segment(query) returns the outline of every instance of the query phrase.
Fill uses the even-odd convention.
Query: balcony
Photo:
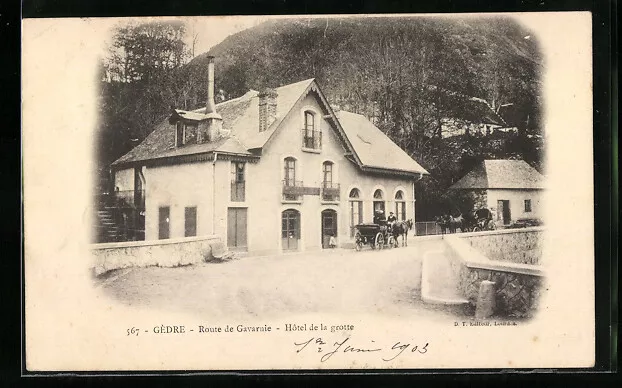
[[[238,182],[233,181],[232,183],[231,181],[231,201],[234,202],[244,202],[245,200],[245,183],[244,181]]]
[[[301,202],[305,191],[305,189],[302,181],[286,180],[282,180],[282,187],[283,201]]]
[[[338,183],[328,182],[323,182],[322,185],[321,197],[322,201],[333,202],[338,202],[340,199],[340,186]]]
[[[321,150],[322,144],[322,132],[317,130],[310,131],[303,128],[301,132],[302,134],[302,148],[308,150],[313,150],[317,151]]]

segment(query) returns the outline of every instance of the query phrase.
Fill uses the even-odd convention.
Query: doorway
[[[503,225],[506,225],[510,224],[511,220],[511,216],[509,200],[498,200],[497,205],[497,221],[501,221]]]
[[[291,251],[298,250],[300,237],[300,214],[297,210],[289,209],[282,212],[282,249],[286,251]]]
[[[230,248],[234,248],[243,249],[247,248],[247,208],[228,208],[227,238],[227,246]]]
[[[326,249],[330,247],[330,236],[337,238],[337,215],[336,210],[328,209],[321,212],[321,224],[322,248]]]

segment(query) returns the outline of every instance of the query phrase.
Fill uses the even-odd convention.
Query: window
[[[295,186],[295,179],[296,161],[293,157],[289,157],[285,159],[284,170],[284,174],[285,184],[288,186]]]
[[[170,207],[159,207],[159,226],[158,239],[166,239],[170,238]]]
[[[524,212],[531,212],[532,210],[531,199],[528,199],[524,200]]]
[[[386,219],[386,216],[384,215],[385,211],[385,204],[383,191],[379,189],[378,189],[374,192],[373,197],[374,198],[373,205],[373,213],[375,218],[380,212],[381,212]]]
[[[360,191],[355,188],[350,191],[349,195],[350,203],[350,237],[353,237],[355,232],[355,226],[359,224],[363,223],[363,208],[362,204],[364,203],[360,199]]]
[[[296,181],[296,159],[289,157],[284,160],[284,169],[283,192],[283,200],[288,201],[296,201],[300,200],[301,191],[303,186],[301,182]]]
[[[322,200],[327,201],[339,201],[339,185],[333,182],[333,163],[329,161],[323,162],[322,196]]]
[[[321,130],[316,130],[315,121],[315,117],[313,113],[305,110],[304,115],[304,127],[302,131],[302,148],[317,150],[321,149]]]
[[[187,144],[197,144],[197,139],[198,129],[197,125],[184,123],[182,121],[178,121],[176,125],[176,145],[181,146]]]
[[[403,191],[400,190],[396,192],[395,199],[395,213],[397,220],[404,221],[406,220],[406,203],[404,199],[404,196]]]
[[[245,162],[231,162],[231,201],[236,202],[245,202]]]
[[[185,237],[196,236],[197,234],[197,207],[185,207]]]
[[[324,187],[332,188],[333,174],[333,163],[331,162],[324,162],[323,165],[323,181]]]

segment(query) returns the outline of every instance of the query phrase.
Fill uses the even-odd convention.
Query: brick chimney
[[[208,84],[206,108],[205,112],[206,118],[202,126],[200,133],[200,141],[204,142],[211,141],[215,141],[221,138],[224,134],[222,130],[222,118],[216,111],[216,106],[214,98],[214,56],[208,56]]]
[[[259,131],[261,132],[267,130],[271,124],[275,121],[276,117],[277,99],[278,93],[273,89],[265,89],[258,94],[259,100]]]

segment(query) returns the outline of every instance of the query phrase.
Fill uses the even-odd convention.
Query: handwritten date
[[[375,345],[375,341],[371,341],[374,345],[367,347],[360,347],[353,344],[350,336],[340,341],[336,341],[330,344],[321,338],[312,337],[308,340],[301,342],[293,342],[297,348],[295,353],[299,353],[306,349],[306,352],[313,352],[313,348],[318,353],[322,354],[320,361],[324,362],[328,360],[334,355],[338,353],[372,353],[377,352],[382,355],[382,360],[386,362],[394,360],[403,353],[406,352],[423,354],[427,353],[429,344],[425,343],[423,346],[406,343],[396,342],[390,347],[382,347]]]

